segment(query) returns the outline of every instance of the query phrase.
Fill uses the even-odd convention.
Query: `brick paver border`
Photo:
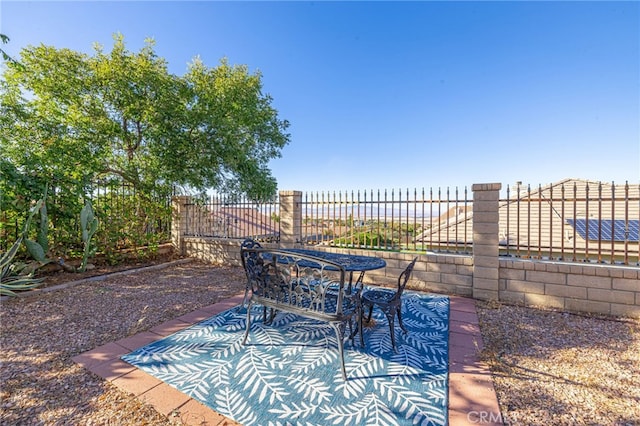
[[[240,304],[243,298],[241,294],[182,316],[144,332],[104,345],[74,357],[74,361],[90,371],[105,379],[125,392],[154,407],[158,412],[168,416],[177,413],[186,425],[238,425],[238,424],[163,382],[121,360],[119,357],[136,349]],[[502,425],[498,403],[489,369],[480,361],[479,354],[483,347],[474,300],[457,296],[450,296],[449,367],[449,405],[448,409],[449,425],[454,426],[479,425]]]

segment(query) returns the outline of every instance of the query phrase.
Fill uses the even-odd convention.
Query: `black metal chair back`
[[[398,279],[398,286],[397,290],[395,294],[391,300],[392,302],[397,301],[401,301],[401,297],[412,274],[413,269],[418,258],[417,256],[405,269],[400,275]]]
[[[419,257],[415,257],[411,263],[405,268],[398,278],[398,285],[396,290],[378,288],[366,290],[361,294],[361,303],[362,307],[361,314],[361,324],[362,318],[367,307],[369,308],[367,323],[371,320],[373,309],[376,306],[383,311],[389,323],[390,331],[390,336],[393,350],[396,351],[394,326],[395,324],[395,317],[397,316],[400,327],[406,333],[407,331],[402,321],[402,295],[407,284],[412,274],[413,269]]]
[[[245,286],[245,291],[242,306],[246,305],[248,298],[248,293],[252,286],[251,285],[252,280],[256,278],[258,263],[262,261],[255,252],[245,251],[245,249],[262,248],[260,244],[251,238],[247,238],[242,242],[240,251],[241,255],[241,261],[247,277],[247,282]]]

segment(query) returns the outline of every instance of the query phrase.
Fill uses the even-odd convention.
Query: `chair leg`
[[[247,307],[246,327],[244,337],[242,342],[243,346],[246,342],[250,331],[251,323],[251,303],[249,300],[249,303]]]
[[[366,323],[369,323],[371,319],[373,310],[373,305],[370,305],[369,307],[369,311],[368,316],[366,321],[368,322]]]
[[[362,307],[360,307],[358,311],[358,330],[360,334],[360,340],[362,349],[363,348],[365,348],[365,344],[363,334],[364,333],[363,322],[364,311]]]
[[[362,347],[365,347],[364,343],[363,332],[363,311],[361,306],[358,306],[355,311],[355,315],[352,316],[349,320],[349,329],[350,333],[349,337],[352,341],[352,344],[355,348],[355,342],[354,337],[358,334],[360,334],[360,342]],[[353,321],[353,329],[352,326],[352,319]]]
[[[245,306],[248,300],[249,296],[248,297],[249,291],[249,286],[247,285],[245,289],[244,295],[243,299],[242,304],[241,306]]]
[[[278,311],[276,309],[272,308],[270,308],[269,313],[269,317],[268,321],[265,321],[266,326],[267,325],[271,325],[273,322]],[[266,317],[266,312],[265,315]]]
[[[354,338],[354,337],[357,332],[357,320],[354,320],[352,316],[348,321],[349,340],[351,340],[353,346],[355,347]],[[353,321],[354,324],[352,324],[352,319]]]
[[[338,345],[338,348],[340,356],[342,374],[343,380],[347,381],[347,376],[346,371],[344,355],[344,344],[343,340],[344,336],[344,323],[330,323],[335,332]]]
[[[401,310],[401,306],[398,306],[397,310],[397,314],[399,322],[399,324],[402,330],[406,333],[409,333],[403,324]]]
[[[394,326],[394,322],[395,314],[391,312],[387,312],[386,315],[388,319],[390,330],[390,336],[393,350],[396,352],[395,337]]]

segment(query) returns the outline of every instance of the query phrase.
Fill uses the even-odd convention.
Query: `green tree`
[[[79,196],[87,193],[90,183],[98,178],[127,182],[144,193],[157,188],[178,185],[198,190],[212,188],[241,192],[255,199],[265,198],[275,193],[278,186],[267,165],[270,159],[279,157],[281,150],[289,141],[288,122],[278,118],[278,112],[271,106],[272,98],[262,92],[261,73],[250,74],[245,66],[230,66],[225,59],[216,68],[208,68],[198,58],[192,62],[183,76],[169,74],[166,62],[155,54],[153,41],[149,39],[138,53],[128,52],[122,35],[115,35],[113,49],[107,53],[99,45],[92,56],[69,50],[40,45],[23,49],[20,54],[20,66],[8,61],[0,87],[0,149],[13,168],[37,181],[51,181],[54,188]]]
[[[4,61],[16,63],[16,61],[5,52],[4,49],[0,48],[0,55]],[[0,33],[0,42],[3,44],[7,44],[10,40],[8,36]]]

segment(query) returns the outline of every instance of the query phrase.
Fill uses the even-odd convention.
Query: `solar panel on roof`
[[[576,229],[576,232],[584,239],[593,240],[610,241],[625,242],[623,241],[635,242],[639,241],[640,220],[606,219],[601,220],[595,219],[568,219],[567,223]]]

